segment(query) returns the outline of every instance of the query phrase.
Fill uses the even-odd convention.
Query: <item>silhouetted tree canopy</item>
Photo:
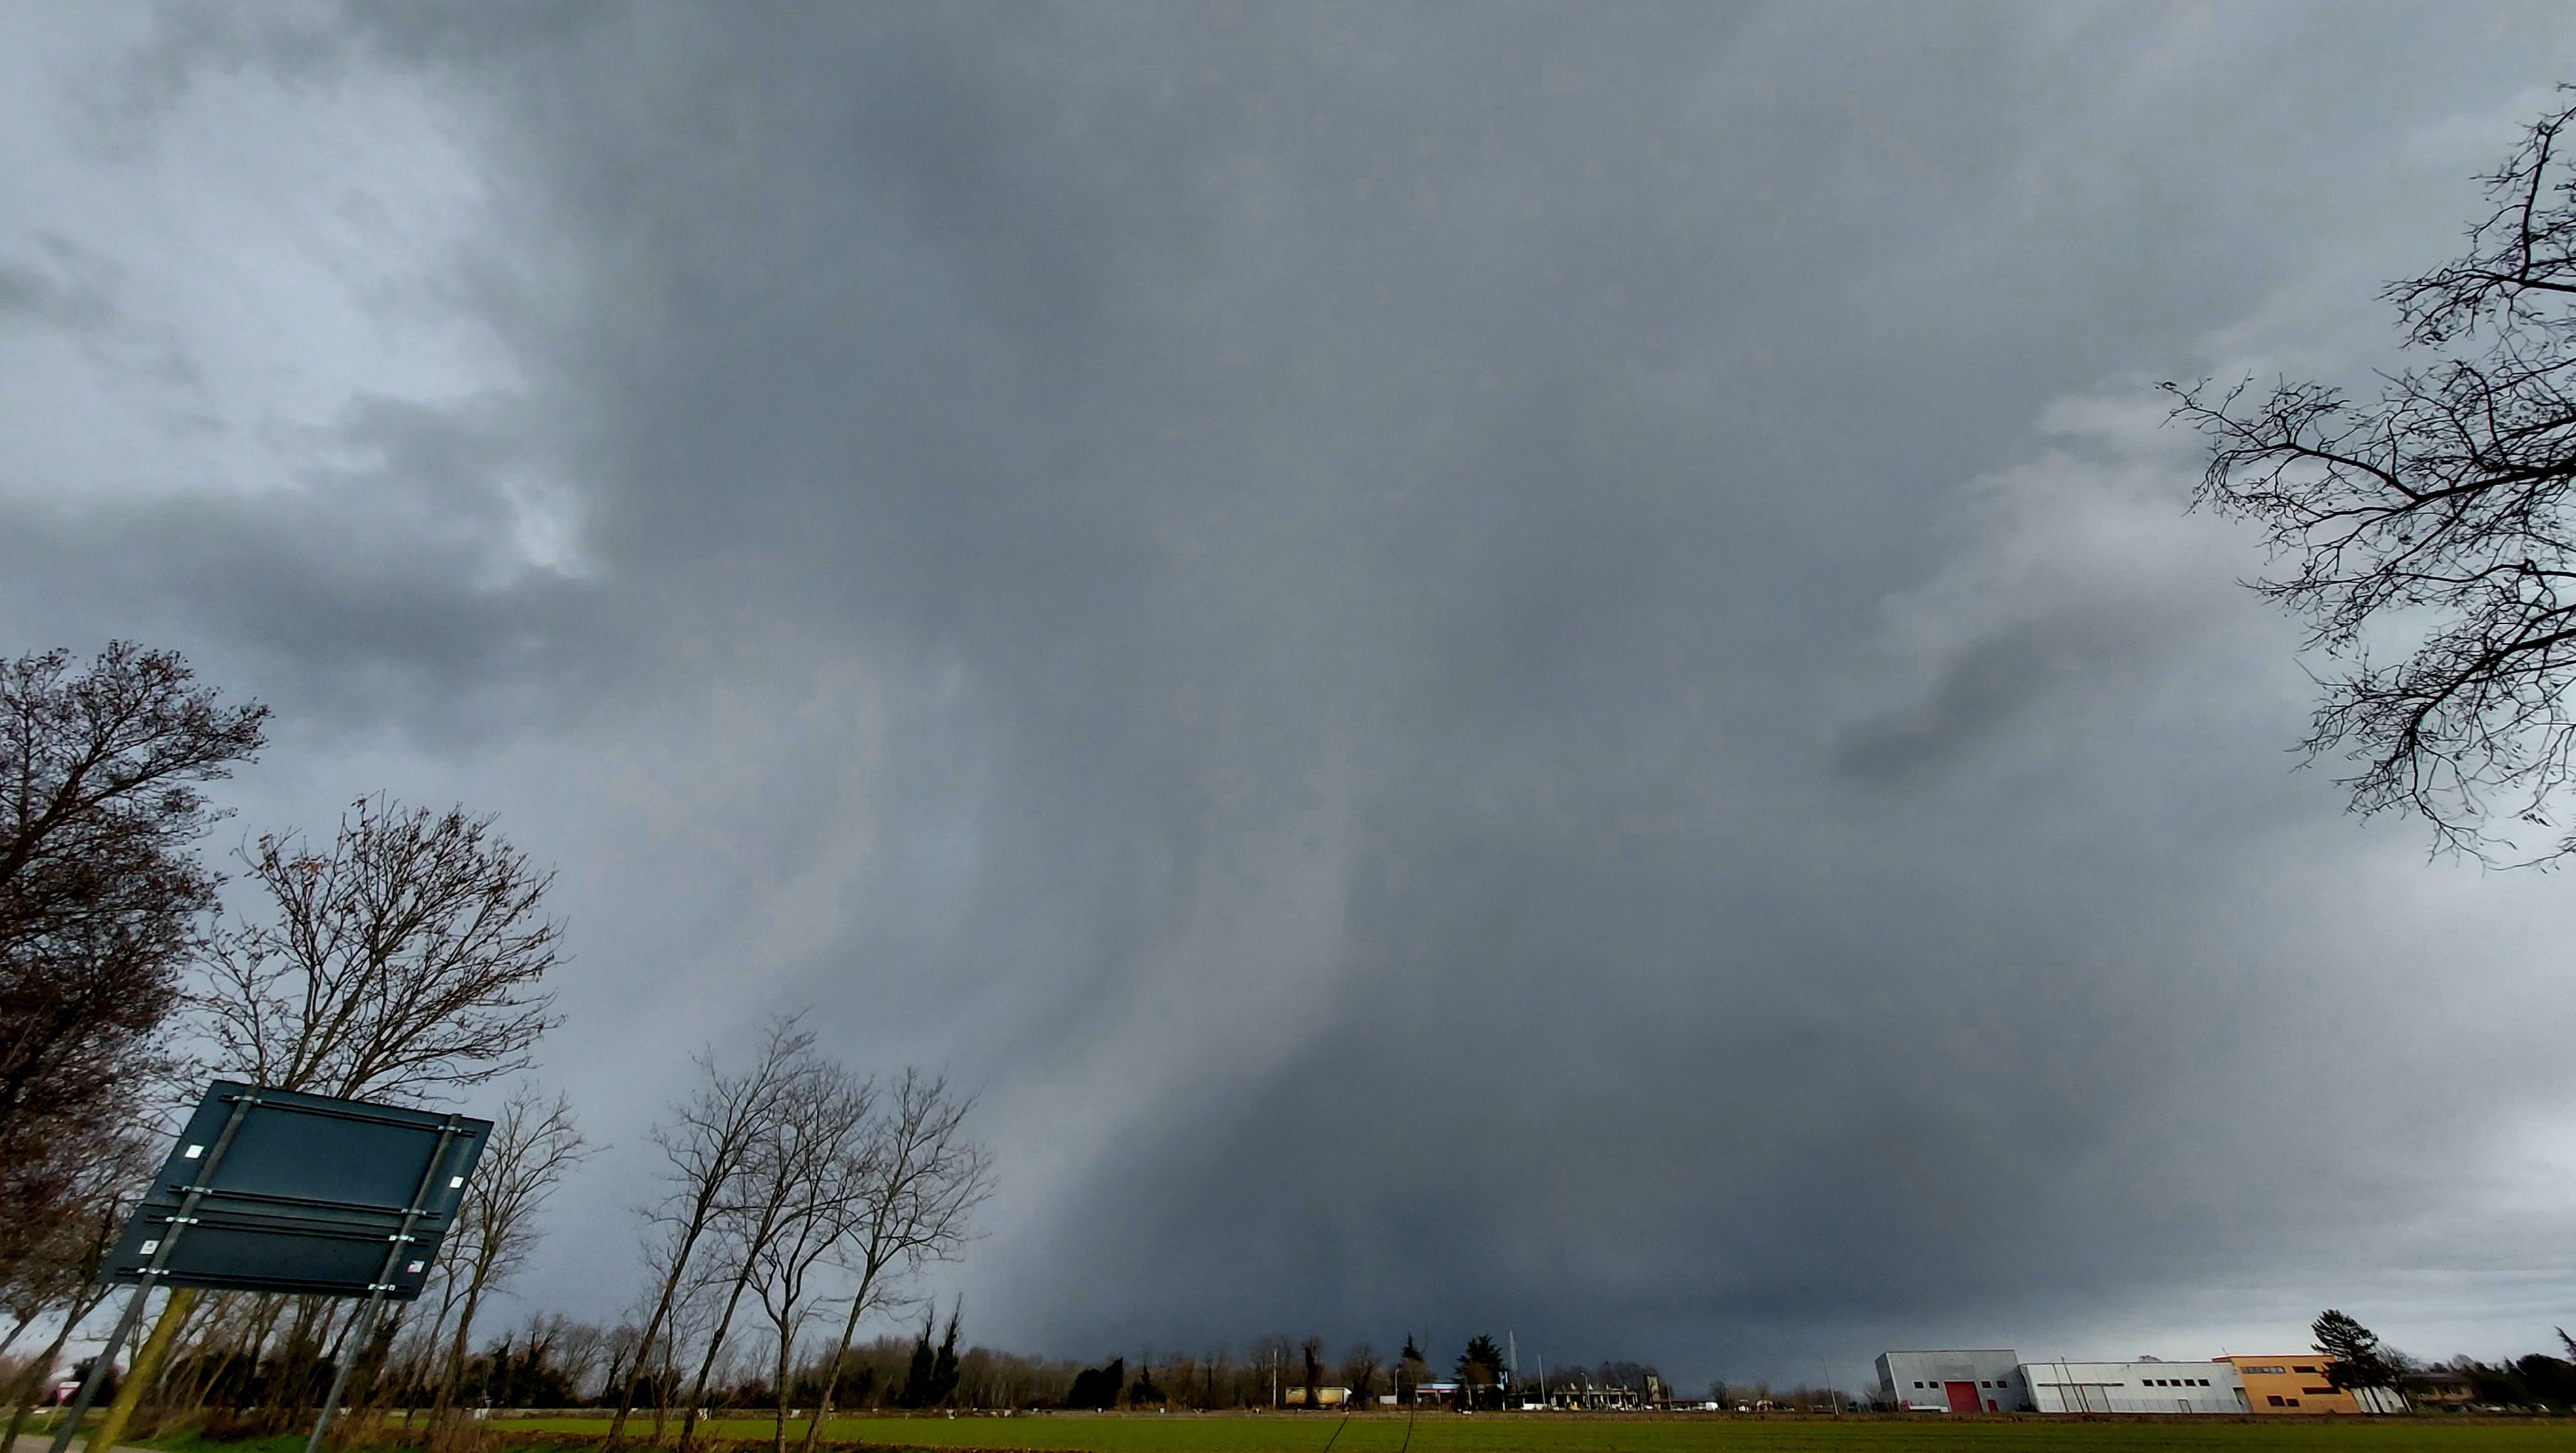
[[[296,834],[262,835],[244,856],[251,877],[272,899],[274,913],[213,937],[207,979],[195,1002],[225,1068],[260,1083],[342,1097],[435,1096],[525,1069],[532,1046],[556,1021],[540,981],[553,966],[562,927],[543,915],[543,899],[554,878],[492,831],[492,817],[411,808],[382,795],[355,801],[326,848]]]
[[[84,1176],[121,1155],[144,1095],[167,1064],[155,1037],[179,999],[179,974],[196,949],[219,879],[198,862],[193,847],[217,817],[196,786],[223,777],[262,746],[266,707],[223,705],[178,655],[119,642],[76,673],[69,652],[48,651],[0,663],[0,1276],[64,1218]]]
[[[1120,1357],[1104,1367],[1085,1369],[1077,1374],[1064,1399],[1064,1406],[1069,1408],[1103,1410],[1116,1406],[1126,1385],[1124,1360]],[[924,1342],[926,1346],[927,1334],[925,1329]]]
[[[933,1322],[926,1319],[915,1348],[905,1384],[898,1395],[898,1405],[908,1408],[940,1407],[955,1390],[959,1376],[956,1341],[962,1308],[952,1311],[943,1340],[934,1352],[931,1341]],[[1124,1385],[1123,1374],[1108,1392],[1108,1405],[1114,1404]]]
[[[2315,1349],[2332,1359],[2324,1373],[2329,1385],[2348,1391],[2356,1388],[2395,1387],[2402,1381],[2404,1369],[2398,1358],[2382,1345],[2377,1335],[2340,1310],[2328,1309],[2312,1325]]]
[[[1456,1376],[1471,1403],[1484,1400],[1489,1390],[1499,1388],[1503,1383],[1506,1370],[1504,1354],[1487,1334],[1478,1334],[1467,1343],[1456,1363]]]

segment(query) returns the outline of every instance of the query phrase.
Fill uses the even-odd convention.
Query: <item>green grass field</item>
[[[1628,1453],[1822,1453],[1982,1453],[1986,1450],[2082,1449],[2113,1453],[2147,1449],[2238,1450],[2349,1450],[2353,1453],[2411,1453],[2415,1450],[2576,1450],[2576,1419],[2285,1419],[2257,1422],[2202,1420],[2107,1422],[1899,1419],[1760,1419],[1722,1414],[1677,1418],[1564,1415],[1513,1417],[1436,1415],[1408,1423],[1400,1416],[1190,1415],[1025,1415],[1011,1418],[848,1418],[826,1424],[826,1440],[883,1447],[1061,1450],[1065,1453],[1328,1453]],[[584,1420],[507,1420],[490,1424],[494,1431],[596,1433],[601,1424]],[[769,1423],[729,1418],[712,1426],[716,1437],[766,1440]]]

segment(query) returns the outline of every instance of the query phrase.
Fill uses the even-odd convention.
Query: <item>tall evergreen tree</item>
[[[1492,1391],[1500,1388],[1505,1379],[1505,1358],[1499,1346],[1487,1334],[1477,1334],[1466,1346],[1456,1363],[1456,1375],[1471,1406],[1480,1402]]]
[[[956,1345],[962,1308],[962,1297],[954,1308],[944,1336],[933,1361],[927,1406],[944,1405],[954,1393],[960,1379],[959,1364]]]
[[[935,1317],[927,1318],[912,1351],[907,1377],[897,1399],[899,1406],[910,1409],[928,1406],[930,1399],[930,1392],[936,1373],[936,1360],[931,1341]]]
[[[1417,1392],[1425,1377],[1426,1359],[1412,1335],[1408,1331],[1403,1349],[1393,1373],[1393,1379],[1399,1400],[1405,1400]]]
[[[1150,1363],[1140,1366],[1136,1380],[1127,1393],[1126,1400],[1132,1406],[1146,1406],[1163,1404],[1168,1400],[1165,1392],[1155,1381]]]
[[[2384,1347],[2378,1336],[2349,1315],[2329,1308],[2312,1325],[2315,1349],[2332,1360],[2323,1372],[2328,1384],[2342,1390],[2398,1386],[2402,1370],[2393,1355]]]

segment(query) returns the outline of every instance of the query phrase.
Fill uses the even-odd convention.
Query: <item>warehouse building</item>
[[[2030,1390],[2035,1410],[2046,1413],[2103,1412],[2177,1414],[2237,1414],[2251,1411],[2243,1383],[2233,1365],[2223,1362],[2170,1363],[2151,1359],[2126,1362],[2053,1362],[2026,1364],[2018,1369]]]
[[[2175,1363],[2149,1359],[2121,1362],[2023,1362],[2012,1348],[1891,1351],[1877,1358],[1881,1401],[1909,1411],[1955,1413],[2057,1413],[2234,1414],[2262,1410],[2249,1405],[2244,1382],[2231,1362]]]
[[[2403,1412],[2403,1402],[2393,1388],[2345,1389],[2333,1387],[2325,1373],[2332,1360],[2311,1352],[2273,1355],[2233,1355],[2218,1359],[2238,1372],[2252,1411],[2260,1414],[2317,1415]]]
[[[1877,1358],[1882,1400],[1908,1410],[1969,1413],[1986,1412],[2021,1412],[2034,1410],[2013,1349],[1890,1351]]]

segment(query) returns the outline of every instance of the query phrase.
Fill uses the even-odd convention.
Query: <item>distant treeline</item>
[[[958,1318],[952,1313],[943,1326],[928,1322],[912,1336],[886,1336],[852,1346],[834,1370],[824,1354],[795,1361],[784,1402],[801,1413],[815,1408],[828,1381],[835,1411],[857,1413],[931,1408],[1000,1409],[1160,1407],[1219,1410],[1299,1404],[1311,1370],[1314,1386],[1347,1389],[1353,1402],[1372,1406],[1385,1393],[1408,1395],[1425,1380],[1458,1380],[1457,1369],[1429,1370],[1418,1357],[1385,1361],[1366,1343],[1326,1359],[1319,1339],[1261,1338],[1242,1350],[1114,1358],[1096,1365],[958,1344]],[[640,1333],[632,1323],[605,1325],[549,1314],[532,1317],[466,1359],[462,1377],[452,1381],[438,1328],[424,1319],[386,1347],[368,1402],[396,1420],[448,1398],[457,1407],[502,1410],[614,1408],[626,1384]],[[164,1411],[205,1418],[220,1432],[228,1413],[306,1403],[335,1370],[332,1360],[280,1349],[261,1354],[199,1352],[172,1359],[161,1371]],[[700,1406],[717,1416],[772,1413],[781,1401],[772,1379],[776,1348],[748,1340],[720,1360]],[[1649,1390],[1658,1374],[1643,1363],[1612,1361],[1548,1372],[1550,1387]],[[226,1321],[258,1315],[262,1299],[246,1297],[209,1309],[206,1343],[221,1345]],[[643,1405],[671,1407],[681,1389],[648,1388]],[[1770,1397],[1767,1384],[1725,1389],[1748,1399]],[[256,1328],[243,1327],[240,1342],[257,1344]],[[25,1369],[1,1359],[0,1378]],[[1525,1389],[1535,1394],[1537,1374],[1529,1369]]]
[[[2465,1384],[2474,1404],[2501,1407],[2545,1407],[2560,1411],[2576,1410],[2576,1362],[2556,1356],[2538,1353],[2491,1364],[2461,1356],[2425,1369],[2430,1378],[2451,1377]]]

